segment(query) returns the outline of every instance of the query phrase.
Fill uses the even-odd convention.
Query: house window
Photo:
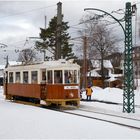
[[[38,72],[36,71],[32,71],[31,74],[31,83],[37,83],[38,81]]]
[[[24,71],[26,72],[23,72],[23,83],[28,83],[28,71]]]
[[[16,79],[16,83],[20,83],[20,72],[16,72],[15,79]]]
[[[13,83],[13,72],[9,72],[9,83]]]

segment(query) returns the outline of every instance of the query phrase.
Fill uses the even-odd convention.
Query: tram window
[[[54,83],[62,83],[62,70],[55,70],[54,73]]]
[[[47,71],[47,79],[48,83],[52,83],[52,71]]]
[[[28,71],[24,71],[26,72],[23,72],[23,83],[28,83]]]
[[[16,83],[20,83],[20,72],[16,72],[15,79],[16,79]]]
[[[9,72],[9,83],[13,83],[13,72]]]
[[[77,72],[78,71],[74,70],[74,83],[77,83]]]
[[[37,71],[32,71],[31,74],[31,83],[37,83],[38,81],[38,75]]]
[[[69,78],[69,71],[67,70],[64,71],[65,79],[65,83],[70,83]]]
[[[46,71],[42,71],[42,81],[46,81]]]
[[[72,71],[74,70],[65,70],[64,74],[65,76],[65,83],[77,83],[77,71],[76,70]]]

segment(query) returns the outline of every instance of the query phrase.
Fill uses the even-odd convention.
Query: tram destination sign
[[[64,86],[64,89],[79,89],[79,86]]]

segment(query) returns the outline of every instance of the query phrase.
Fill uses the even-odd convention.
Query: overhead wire
[[[9,16],[5,16],[5,17],[0,17],[0,18],[6,18],[6,17],[10,17],[10,16],[16,16],[16,15],[24,14],[25,13],[31,12],[36,10],[40,10],[40,9],[46,9],[46,8],[52,7],[57,5],[51,5],[46,7],[36,8],[36,9],[29,10],[24,12],[21,12],[21,13],[16,13],[17,14],[9,15]],[[77,28],[77,29],[85,29],[80,27],[75,27],[75,26],[78,26],[85,23],[85,22],[80,22],[81,23],[75,24],[70,26],[70,28],[75,28],[76,29]],[[140,4],[140,2],[134,4]],[[113,24],[115,24],[115,22]],[[118,25],[118,26],[120,26]],[[119,10],[120,10],[120,9]],[[87,22],[87,21],[86,21]],[[111,25],[111,24],[110,24]],[[24,41],[25,41],[25,40]]]
[[[33,9],[26,11],[21,12],[9,15],[0,17],[0,21],[2,18],[7,18],[13,16],[15,16],[27,13],[32,12],[38,10],[40,10],[52,7],[57,6],[55,5],[49,5],[51,6],[42,7],[34,9]]]

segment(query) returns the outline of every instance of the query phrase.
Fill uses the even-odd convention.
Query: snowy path
[[[135,119],[129,118],[122,116],[112,114],[100,113],[102,112],[98,113],[100,112],[97,113],[93,111],[85,110],[80,109],[78,110],[65,111],[63,112],[74,113],[74,115],[81,115],[86,117],[87,116],[88,118],[95,119],[107,122],[116,124],[129,127],[132,128],[130,127],[140,130],[140,119]]]

